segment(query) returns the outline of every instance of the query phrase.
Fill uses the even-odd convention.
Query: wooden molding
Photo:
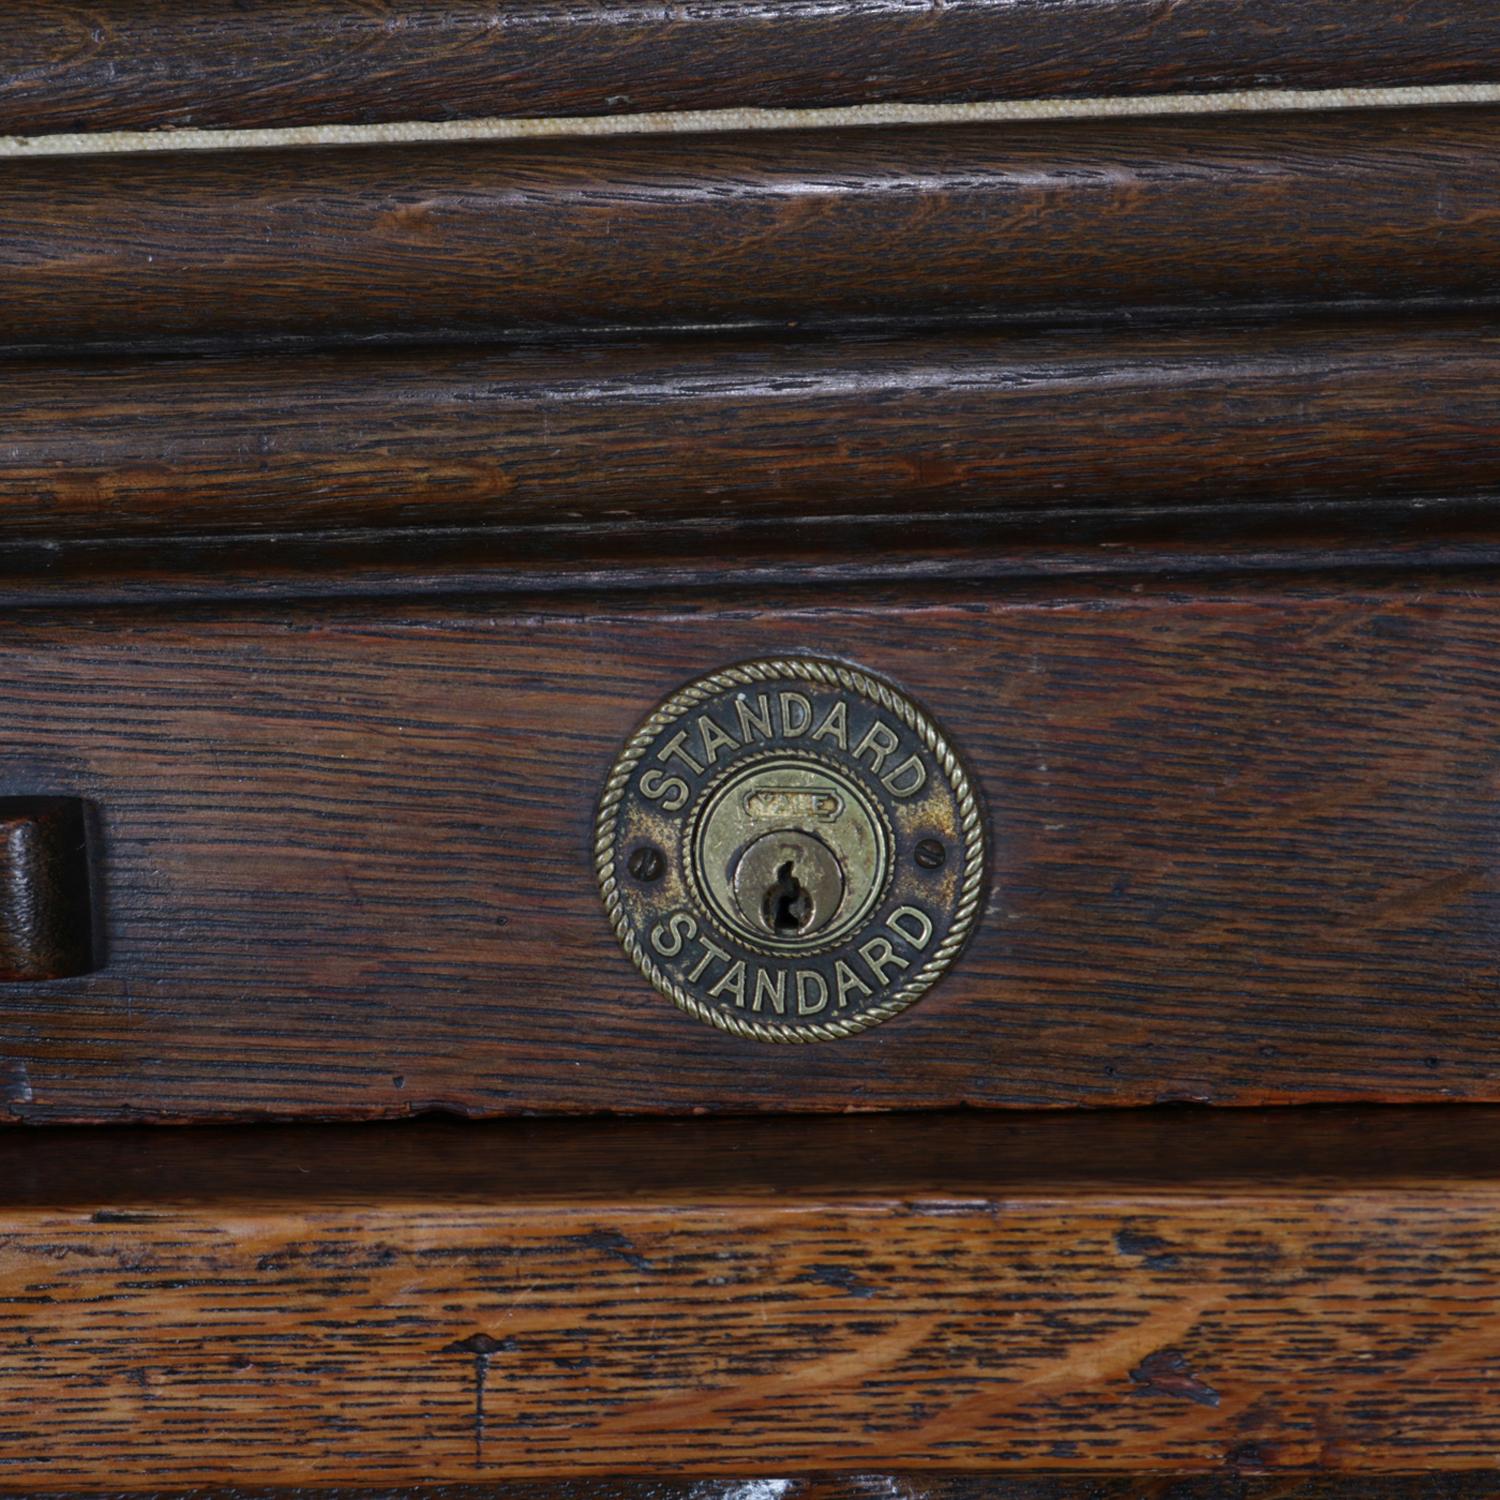
[[[99,361],[17,361],[0,368],[0,538],[69,539],[467,527],[573,526],[572,547],[587,549],[597,525],[635,528],[657,522],[806,522],[830,517],[954,515],[967,536],[973,511],[1050,512],[1058,534],[1078,512],[1429,497],[1500,490],[1500,325],[1486,320],[1407,320],[1399,323],[947,334],[919,337],[675,340],[566,346]],[[560,535],[549,551],[561,563],[570,543]]]
[[[460,337],[627,326],[840,324],[897,318],[1096,317],[1144,309],[1218,311],[1250,304],[1341,305],[1494,297],[1500,263],[1489,214],[1500,187],[1500,108],[1474,108],[985,126],[795,131],[467,145],[68,157],[0,163],[0,322],[7,345],[164,347],[212,340]]]
[[[1346,502],[1028,512],[940,512],[915,516],[734,519],[675,524],[540,525],[521,528],[444,528],[272,534],[155,535],[55,542],[40,539],[8,543],[0,552],[0,607],[61,611],[109,606],[216,606],[350,599],[526,600],[591,593],[600,599],[712,589],[785,593],[851,585],[1024,584],[1050,579],[1066,593],[1090,580],[1200,579],[1212,575],[1325,577],[1336,569],[1353,579],[1500,565],[1500,507],[1492,496],[1399,503]]]
[[[264,126],[766,106],[803,106],[1133,93],[1450,83],[1482,80],[1500,44],[1493,8],[1482,0],[1446,0],[1417,9],[1383,0],[1352,12],[1342,0],[1191,0],[1164,12],[1150,0],[1057,4],[967,0],[921,11],[889,0],[796,8],[730,2],[671,14],[640,0],[620,0],[604,16],[580,4],[500,15],[479,0],[420,6],[387,0],[353,10],[332,0],[313,0],[269,14],[225,0],[204,0],[187,11],[170,0],[99,0],[84,15],[65,0],[15,0],[0,45],[0,131],[19,134],[181,126]]]

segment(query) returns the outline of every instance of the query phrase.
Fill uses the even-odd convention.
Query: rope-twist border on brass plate
[[[841,664],[805,658],[757,660],[721,669],[672,694],[636,731],[617,760],[601,797],[596,824],[595,865],[608,917],[626,954],[660,991],[691,1016],[744,1039],[777,1044],[798,1044],[847,1038],[885,1022],[913,1005],[939,979],[970,935],[984,890],[985,870],[982,818],[971,784],[957,756],[933,722],[914,705],[877,678]],[[679,715],[727,689],[786,679],[842,689],[872,698],[911,729],[937,759],[955,794],[964,849],[964,874],[948,934],[914,976],[880,1004],[845,1020],[791,1027],[746,1020],[699,1000],[658,967],[638,940],[624,913],[615,866],[617,815],[632,774],[657,734]]]

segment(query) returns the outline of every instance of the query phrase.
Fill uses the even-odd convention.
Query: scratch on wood
[[[475,1464],[482,1464],[485,1421],[485,1397],[490,1360],[497,1352],[513,1352],[519,1347],[515,1339],[496,1339],[485,1333],[476,1333],[468,1338],[453,1343],[445,1347],[443,1353],[464,1353],[472,1355],[474,1360],[475,1399],[474,1414]]]
[[[8,1108],[33,1103],[33,1093],[26,1059],[19,1057],[4,1059],[3,1069],[0,1069],[0,1092],[3,1096],[4,1105]]]

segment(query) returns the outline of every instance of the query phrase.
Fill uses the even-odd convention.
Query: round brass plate
[[[608,778],[599,809],[594,853],[605,905],[622,946],[651,984],[688,1013],[727,1032],[765,1042],[809,1042],[847,1037],[894,1017],[921,997],[953,962],[975,924],[984,884],[983,824],[966,772],[937,727],[912,701],[865,673],[832,661],[791,659],[748,662],[710,674],[675,692],[630,738]]]

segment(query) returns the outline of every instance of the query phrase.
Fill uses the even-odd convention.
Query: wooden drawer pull
[[[0,797],[0,981],[44,981],[85,974],[97,968],[86,804],[78,799],[62,797]]]

